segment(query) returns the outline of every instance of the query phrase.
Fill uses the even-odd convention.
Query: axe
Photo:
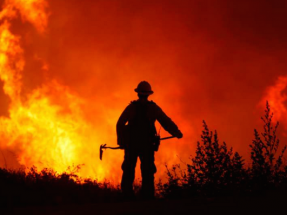
[[[104,144],[100,146],[100,160],[102,160],[103,154],[103,149],[113,149],[111,150],[125,149],[121,147],[110,147],[105,145],[107,144]],[[158,140],[164,140],[168,139],[175,138],[175,136],[170,136],[168,137],[161,138]]]
[[[109,147],[105,145],[107,144],[104,144],[100,146],[100,160],[102,160],[103,153],[103,149],[111,149],[115,150],[120,149],[124,149],[120,147]]]

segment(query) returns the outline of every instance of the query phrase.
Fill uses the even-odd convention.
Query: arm
[[[163,112],[161,108],[157,106],[157,119],[164,129],[170,133],[172,135],[178,138],[182,138],[182,136],[183,136],[181,132],[178,128],[176,124]]]

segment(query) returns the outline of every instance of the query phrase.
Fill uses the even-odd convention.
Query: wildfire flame
[[[265,95],[261,101],[262,107],[267,100],[272,108],[272,112],[274,112],[274,119],[277,121],[281,121],[281,120],[285,123],[287,120],[287,111],[286,106],[287,96],[284,92],[287,88],[287,76],[279,76],[276,82],[273,86],[267,87]]]
[[[66,171],[67,167],[84,163],[90,161],[89,168],[83,167],[79,175],[83,177],[87,177],[96,176],[98,180],[105,177],[102,166],[96,164],[97,159],[95,155],[87,149],[91,143],[95,144],[95,148],[100,145],[100,141],[95,136],[93,131],[93,127],[85,121],[81,110],[81,106],[85,101],[81,99],[69,90],[68,88],[61,85],[54,80],[34,90],[29,94],[24,96],[21,94],[22,88],[22,74],[25,63],[23,55],[24,51],[21,47],[21,37],[14,35],[11,31],[11,20],[15,18],[20,14],[23,21],[27,21],[34,25],[39,33],[44,33],[47,26],[47,20],[48,16],[46,11],[47,5],[46,1],[42,0],[7,0],[0,15],[1,26],[0,31],[0,77],[4,84],[4,92],[10,97],[9,117],[1,117],[0,122],[1,148],[9,149],[17,154],[18,162],[26,167],[36,166],[38,169],[47,168],[51,168],[58,172]],[[109,178],[112,178],[112,174],[109,174]]]

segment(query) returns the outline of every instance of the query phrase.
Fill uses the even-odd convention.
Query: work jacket
[[[154,142],[156,134],[155,121],[157,120],[165,130],[169,132],[171,135],[176,136],[179,131],[177,126],[162,110],[157,104],[152,101],[143,101],[137,100],[131,102],[126,108],[120,116],[116,126],[117,134],[118,145],[124,148],[130,147],[133,148],[142,148],[151,147]]]

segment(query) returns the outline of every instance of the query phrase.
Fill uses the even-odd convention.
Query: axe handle
[[[160,138],[160,140],[164,140],[168,139],[175,138],[175,136],[170,136],[168,137]]]
[[[111,149],[115,150],[120,149],[124,149],[120,147],[109,147],[105,146],[101,148],[106,149]]]

